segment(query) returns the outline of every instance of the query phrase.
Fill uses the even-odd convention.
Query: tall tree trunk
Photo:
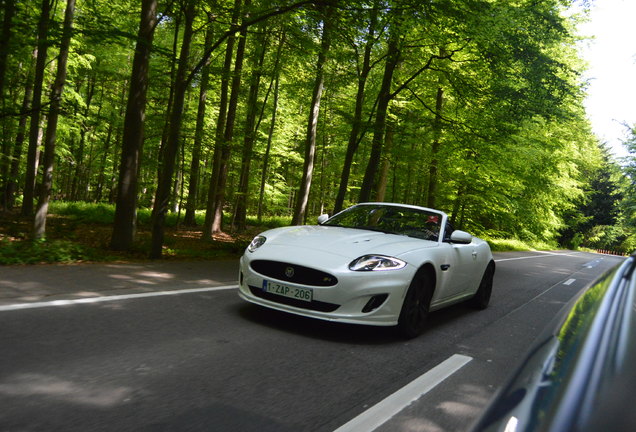
[[[438,179],[438,156],[442,131],[442,114],[444,97],[443,99],[444,92],[441,86],[437,88],[436,101],[436,107],[435,118],[433,124],[433,141],[431,149],[431,160],[429,168],[429,178],[427,198],[427,207],[431,208],[435,208],[436,203],[436,199]]]
[[[186,77],[193,30],[193,23],[195,16],[195,8],[196,0],[186,0],[185,9],[185,25],[179,59],[178,67],[175,82],[175,89],[172,113],[170,117],[170,125],[168,139],[162,156],[161,176],[158,183],[153,210],[152,225],[152,236],[150,257],[155,259],[161,258],[164,235],[165,218],[168,211],[172,181],[177,153],[179,148],[185,96],[187,89]]]
[[[98,203],[102,201],[105,179],[105,174],[107,166],[107,160],[108,154],[110,150],[110,146],[113,130],[113,124],[109,123],[104,144],[103,152],[101,156],[98,171],[99,169],[99,173],[93,201]]]
[[[417,173],[419,168],[419,163],[412,160],[414,159],[407,157],[406,166],[406,178],[404,184],[408,186],[403,188],[402,202],[409,203],[418,204],[417,199],[421,198],[415,192],[420,188],[420,176],[415,175],[418,179],[413,181],[414,171]],[[417,154],[416,145],[416,141],[412,141],[408,155],[412,155]],[[415,187],[412,186],[415,181]]]
[[[210,63],[208,60],[201,71],[200,92],[199,94],[197,116],[194,139],[193,151],[190,169],[190,173],[186,211],[184,218],[184,224],[192,226],[196,225],[196,220],[195,215],[200,175],[200,168],[201,150],[204,132],[207,96],[207,92],[209,84],[210,70]],[[214,32],[211,19],[206,32],[205,45],[206,49],[211,45]]]
[[[214,231],[213,226],[217,192],[221,165],[221,151],[227,119],[227,111],[232,61],[236,36],[233,30],[237,28],[241,9],[241,0],[235,0],[230,31],[227,41],[223,70],[221,76],[221,86],[220,91],[219,112],[215,132],[215,145],[213,159],[213,167],[209,185],[205,219],[202,236],[203,239],[210,239]]]
[[[157,0],[143,0],[142,4],[139,30],[130,82],[129,93],[124,124],[121,159],[117,191],[115,217],[110,246],[115,250],[129,250],[133,243],[135,235],[137,202],[137,194],[139,159],[143,144],[144,126],[149,63],[155,27],[157,22]]]
[[[10,48],[10,42],[12,34],[12,21],[15,10],[15,0],[6,0],[4,3],[4,14],[1,33],[0,34],[0,110],[4,111],[5,104],[4,93],[4,86],[7,60]],[[8,197],[8,193],[9,185],[12,180],[9,174],[10,172],[13,149],[10,145],[10,140],[2,139],[2,147],[0,155],[0,211],[9,208]]]
[[[168,95],[168,101],[164,109],[165,115],[158,155],[157,174],[157,178],[161,178],[162,176],[161,170],[163,165],[162,160],[164,149],[169,138],[171,116],[175,90],[175,77],[177,66],[177,64],[179,45],[178,46],[181,23],[181,16],[178,12],[175,21],[175,29],[173,33],[172,54],[170,64],[170,83]]]
[[[292,225],[298,225],[304,223],[312,180],[315,159],[317,126],[319,117],[321,99],[324,88],[324,68],[327,61],[327,57],[331,42],[331,29],[332,25],[331,8],[325,5],[326,10],[323,13],[324,18],[321,45],[316,67],[316,72],[313,89],[306,132],[305,151],[303,174],[300,185],[292,221]]]
[[[12,21],[15,11],[15,0],[4,0],[4,13],[0,44],[0,99],[4,94],[4,86],[7,60],[10,49],[10,42],[12,34]]]
[[[262,168],[257,210],[257,218],[260,223],[262,219],[264,192],[267,176],[267,172],[269,163],[269,159],[276,122],[278,106],[279,91],[280,71],[280,62],[282,49],[286,38],[285,32],[281,31],[278,44],[272,76],[263,105],[262,118],[266,103],[273,86],[274,90],[272,109],[272,115],[270,121],[270,125],[268,129],[268,135],[265,153],[262,162]]]
[[[20,167],[27,124],[29,117],[28,112],[31,106],[33,91],[33,73],[31,65],[28,73],[24,96],[22,104],[21,115],[18,124],[18,128],[14,143],[8,180],[4,191],[6,208],[12,209],[15,203],[15,197],[18,187],[18,180],[20,171]],[[34,51],[34,56],[38,55]]]
[[[330,162],[328,159],[331,153],[328,148],[329,138],[327,133],[323,129],[322,140],[322,145],[320,151],[320,168],[319,187],[318,214],[320,215],[325,214],[326,192],[326,182],[328,181],[327,177],[332,178],[327,173],[327,168]],[[313,207],[315,211],[315,201]],[[322,128],[325,128],[324,123]],[[328,124],[328,121],[324,122]]]
[[[268,170],[269,160],[276,121],[278,107],[280,71],[275,70],[274,97],[273,95],[272,112],[265,154],[264,154],[262,163],[263,162],[259,195],[258,204],[257,216],[259,223],[262,219],[264,193]]]
[[[111,171],[109,178],[107,181],[108,193],[108,204],[116,204],[119,172],[118,171],[119,162],[116,157],[113,157],[110,165]],[[127,108],[126,99],[128,96],[129,90],[129,86],[127,82],[124,82],[118,90],[119,94],[119,104],[118,102],[119,110],[115,115],[120,118],[125,117],[125,113]],[[113,140],[114,146],[115,148],[118,142],[123,142],[123,126],[115,129]],[[112,124],[116,123],[113,118]],[[117,149],[112,150],[116,153]]]
[[[247,209],[247,201],[249,190],[249,183],[251,166],[251,162],[253,155],[253,148],[257,133],[256,120],[258,96],[263,65],[266,51],[266,33],[264,28],[259,28],[259,36],[255,43],[257,47],[254,53],[252,75],[248,94],[247,111],[244,133],[244,137],[237,202],[234,219],[239,231],[243,231],[246,225]]]
[[[67,0],[62,35],[58,60],[56,78],[52,89],[50,107],[44,145],[44,169],[42,186],[34,221],[34,239],[40,239],[45,237],[46,227],[46,221],[53,180],[53,168],[55,156],[55,144],[57,127],[62,95],[66,79],[67,71],[67,63],[70,46],[75,6],[75,0]]]
[[[371,70],[371,52],[375,42],[375,28],[377,24],[378,7],[377,2],[371,12],[367,40],[364,51],[363,62],[358,78],[358,85],[356,97],[356,103],[354,111],[354,116],[352,120],[352,128],[350,133],[341,175],[339,187],[333,210],[334,214],[342,210],[348,186],[349,178],[354,157],[360,142],[360,135],[362,127],[362,113],[365,97],[365,89],[368,76]]]
[[[72,197],[72,201],[81,201],[85,199],[85,193],[88,187],[87,168],[85,161],[85,156],[88,128],[83,122],[80,126],[80,138],[76,158],[75,171],[73,176]],[[97,75],[92,73],[87,85],[85,104],[84,112],[82,114],[84,118],[88,119],[95,90]],[[81,90],[77,89],[78,93]]]
[[[400,59],[400,53],[398,40],[399,36],[399,27],[392,31],[388,45],[388,53],[383,77],[378,100],[375,123],[370,155],[360,192],[359,201],[363,202],[371,200],[371,196],[379,166],[384,140],[385,129],[388,106],[392,97],[391,88],[394,71]]]
[[[23,216],[30,216],[33,214],[35,190],[35,184],[37,171],[38,157],[38,145],[40,130],[41,104],[43,84],[48,44],[47,40],[47,36],[50,18],[51,0],[42,0],[40,19],[38,25],[37,52],[33,92],[33,97],[31,106],[32,110],[29,131],[29,144],[28,148],[25,181],[25,185],[23,193],[23,202],[21,212]]]
[[[387,122],[384,146],[384,154],[382,159],[380,173],[377,186],[376,195],[376,200],[380,202],[385,201],[385,197],[388,180],[388,176],[391,164],[391,153],[393,145],[393,141],[394,131],[392,122]]]
[[[247,27],[243,27],[241,31],[236,55],[235,64],[232,80],[232,85],[228,107],[227,117],[224,134],[220,150],[220,163],[218,171],[218,178],[216,189],[214,209],[211,229],[213,233],[222,232],[223,207],[225,202],[226,192],[226,187],[235,123],[238,106],[238,98],[240,93],[242,68],[246,43],[247,33]],[[243,9],[248,10],[252,0],[245,0]],[[244,21],[248,18],[246,14]]]
[[[466,191],[467,187],[466,187],[463,182],[459,184],[455,200],[454,200],[452,212],[450,218],[450,223],[458,229],[462,229],[462,227],[457,225],[457,218],[459,217],[460,209],[463,209],[464,205],[464,195]]]

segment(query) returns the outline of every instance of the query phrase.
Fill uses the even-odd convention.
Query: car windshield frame
[[[443,213],[429,209],[403,206],[380,204],[361,204],[349,208],[333,216],[321,225],[326,226],[331,226],[380,232],[388,234],[401,235],[419,239],[438,242],[440,237],[439,235],[442,230],[444,220]]]

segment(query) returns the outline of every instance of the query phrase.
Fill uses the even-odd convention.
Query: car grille
[[[336,285],[338,281],[336,277],[328,273],[303,266],[282,262],[266,260],[255,260],[250,263],[251,269],[262,275],[279,280],[309,286],[332,286]]]
[[[260,298],[278,303],[300,308],[305,309],[322,312],[334,312],[340,305],[324,302],[314,300],[310,302],[284,297],[279,295],[263,291],[261,288],[249,285],[249,288],[252,294]]]

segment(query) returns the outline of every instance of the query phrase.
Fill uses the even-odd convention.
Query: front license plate
[[[312,302],[313,293],[311,289],[293,287],[278,283],[273,281],[263,280],[263,291],[274,294],[303,301]]]

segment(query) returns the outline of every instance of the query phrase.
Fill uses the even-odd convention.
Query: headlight
[[[396,270],[404,268],[407,263],[396,258],[380,255],[366,255],[356,259],[349,264],[349,269],[355,271],[379,271]]]
[[[258,234],[251,242],[248,246],[247,250],[250,252],[253,252],[260,247],[266,242],[266,237],[259,235]]]

